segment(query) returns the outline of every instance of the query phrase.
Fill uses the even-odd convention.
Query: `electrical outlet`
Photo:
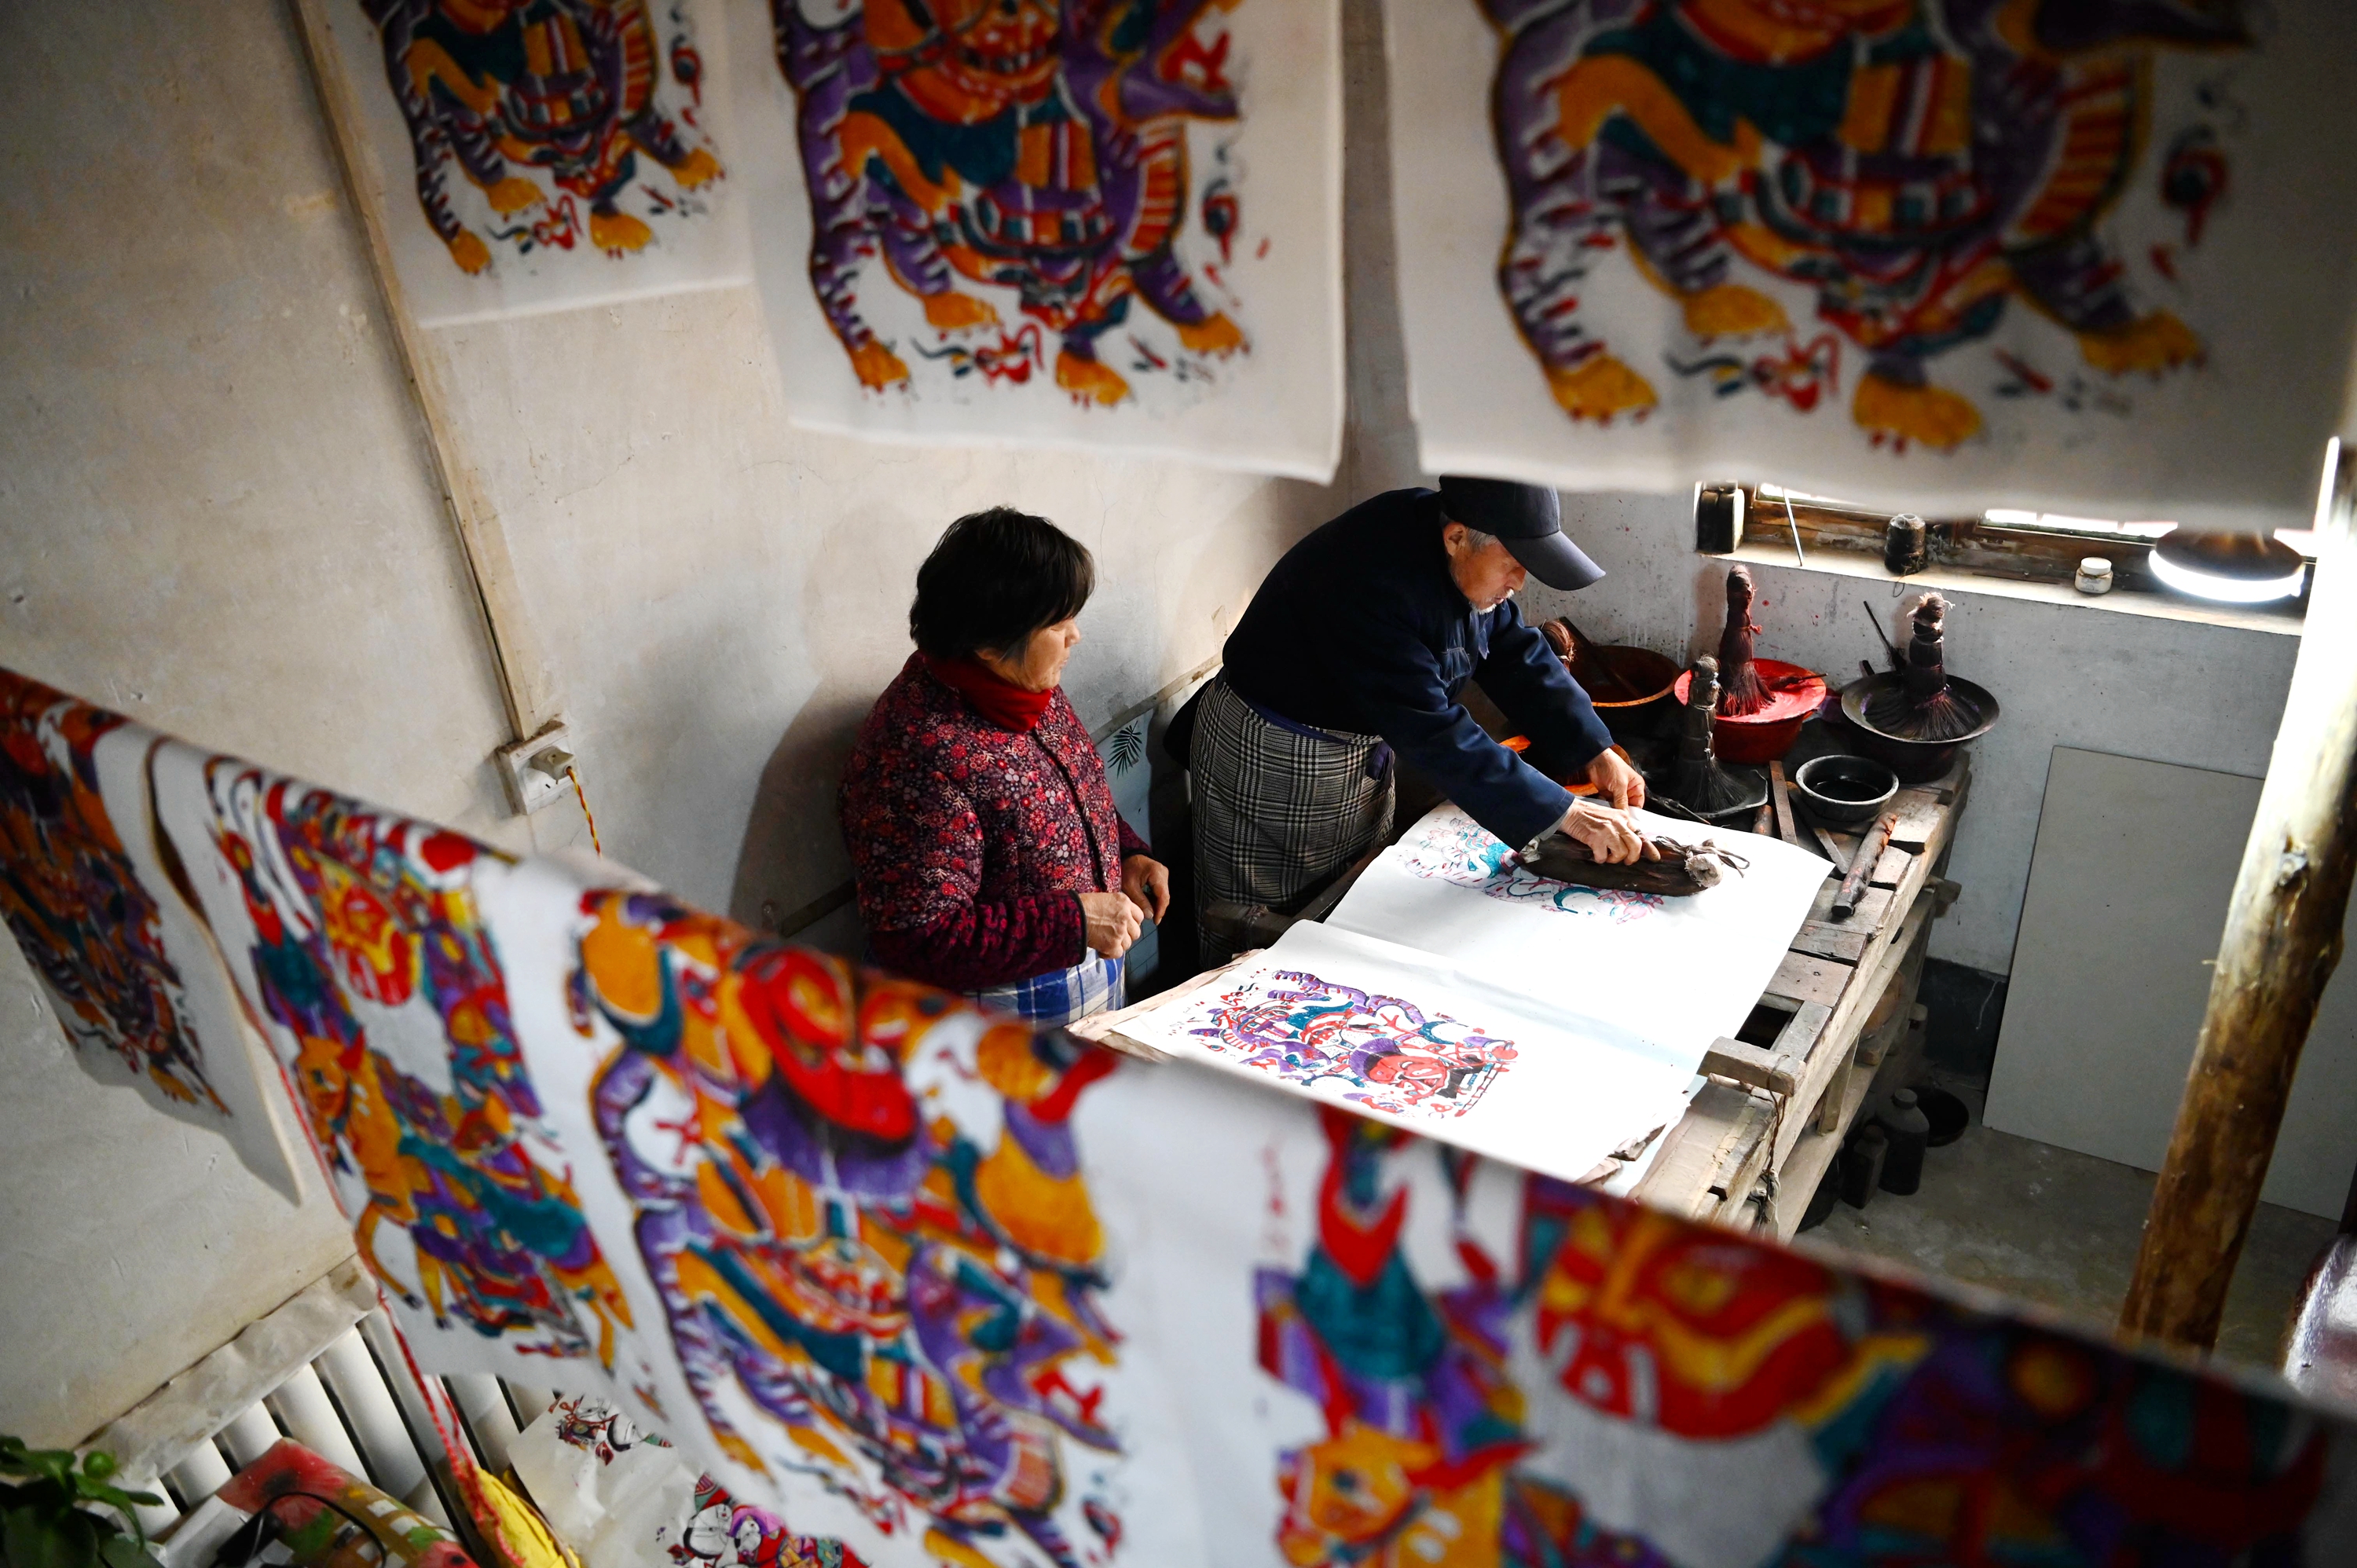
[[[562,720],[554,722],[532,738],[500,747],[494,754],[514,810],[526,816],[559,800],[570,787],[566,769],[573,758],[574,747],[568,726]]]

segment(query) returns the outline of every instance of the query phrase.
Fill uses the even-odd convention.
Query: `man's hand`
[[[1133,854],[1124,859],[1121,890],[1138,908],[1144,917],[1158,924],[1167,913],[1169,901],[1169,872],[1164,865],[1145,854]]]
[[[1139,908],[1125,892],[1085,893],[1078,895],[1084,914],[1086,947],[1106,959],[1122,958],[1141,932],[1142,925]]]
[[[1638,771],[1616,751],[1609,747],[1593,758],[1585,770],[1585,779],[1598,789],[1599,801],[1608,800],[1612,806],[1625,810],[1643,807],[1647,801],[1644,782]]]
[[[1658,860],[1661,854],[1651,841],[1639,832],[1623,811],[1602,804],[1599,800],[1575,799],[1559,829],[1587,847],[1600,864],[1627,864],[1643,860]]]

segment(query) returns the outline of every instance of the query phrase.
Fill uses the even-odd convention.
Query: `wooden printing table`
[[[1916,1015],[1915,997],[1932,920],[1952,904],[1959,889],[1942,875],[1969,789],[1969,752],[1962,751],[1947,775],[1895,796],[1898,826],[1871,875],[1869,893],[1847,921],[1829,918],[1839,875],[1832,874],[1738,1039],[1719,1041],[1700,1067],[1707,1079],[1631,1190],[1640,1200],[1685,1216],[1789,1238],[1880,1078],[1919,1067],[1920,1044],[1900,1051]],[[1855,856],[1858,834],[1833,834],[1845,857]]]
[[[1810,914],[1738,1038],[1719,1040],[1700,1064],[1706,1080],[1681,1120],[1658,1135],[1660,1145],[1633,1187],[1602,1171],[1593,1177],[1680,1215],[1789,1238],[1883,1072],[1915,1053],[1893,1050],[1908,1034],[1932,920],[1953,902],[1957,888],[1941,875],[1969,789],[1969,752],[1961,752],[1948,775],[1895,796],[1898,826],[1871,875],[1868,894],[1847,921],[1833,921],[1829,908],[1859,835],[1834,833],[1844,866],[1831,868]],[[1161,1055],[1120,1033],[1121,1023],[1217,985],[1248,953],[1149,999],[1076,1024],[1071,1033],[1152,1060]],[[1649,1150],[1652,1140],[1640,1140],[1614,1156],[1633,1162]],[[1339,888],[1321,906],[1339,901]]]

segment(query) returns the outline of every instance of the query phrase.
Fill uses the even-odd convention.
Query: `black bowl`
[[[1958,1141],[1970,1125],[1969,1109],[1961,1098],[1946,1090],[1928,1084],[1916,1087],[1919,1105],[1931,1125],[1927,1147],[1942,1147]]]
[[[1864,718],[1865,704],[1878,690],[1902,682],[1901,675],[1887,671],[1869,674],[1844,688],[1839,699],[1843,716],[1857,732],[1857,743],[1860,750],[1889,766],[1905,784],[1921,783],[1948,773],[1960,746],[1986,733],[1998,721],[1999,706],[1994,695],[1975,682],[1949,675],[1948,685],[1976,706],[1982,714],[1980,725],[1965,735],[1941,741],[1910,740],[1883,733]]]
[[[1815,817],[1829,823],[1850,824],[1871,820],[1897,792],[1900,781],[1893,769],[1864,757],[1833,753],[1803,763],[1793,776],[1792,783]]]

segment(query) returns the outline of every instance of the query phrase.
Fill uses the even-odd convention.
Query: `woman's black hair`
[[[951,524],[920,568],[909,620],[912,638],[922,652],[944,660],[985,650],[1004,657],[1015,657],[1036,630],[1077,615],[1093,590],[1094,562],[1088,549],[1044,519],[1003,505],[963,516]]]

